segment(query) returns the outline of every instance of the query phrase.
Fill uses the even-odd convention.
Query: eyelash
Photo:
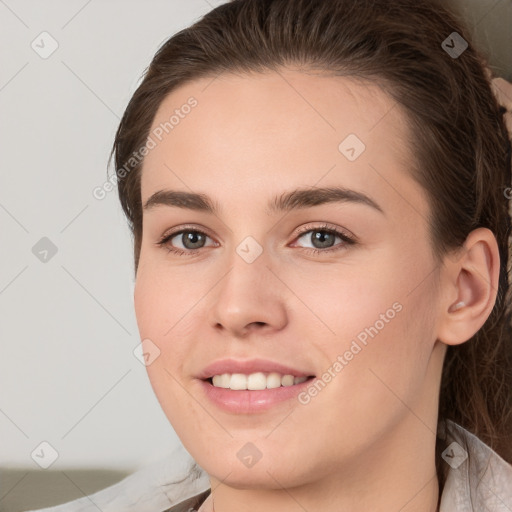
[[[324,225],[312,227],[306,226],[300,230],[296,238],[300,238],[305,234],[309,232],[322,231],[341,238],[343,243],[326,249],[321,249],[306,247],[301,248],[312,254],[328,253],[345,249],[347,245],[354,245],[358,242],[354,238],[337,229],[324,224]],[[179,256],[195,256],[202,248],[184,250],[170,246],[169,243],[171,239],[180,234],[187,233],[194,233],[209,237],[204,231],[196,228],[189,228],[187,229],[183,229],[164,235],[156,244],[156,245],[167,249],[169,253],[173,253]]]

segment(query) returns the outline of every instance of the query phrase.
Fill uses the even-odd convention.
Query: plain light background
[[[151,389],[144,365],[132,353],[140,342],[133,307],[133,266],[131,238],[114,189],[102,200],[94,199],[92,190],[106,181],[108,156],[118,122],[128,101],[156,50],[169,37],[224,1],[206,0],[129,1],[125,0],[54,0],[46,1],[0,0],[0,139],[1,143],[0,192],[0,465],[38,468],[31,455],[45,441],[59,454],[51,469],[82,467],[136,468],[167,455],[179,442]],[[491,49],[491,65],[503,78],[512,78],[512,0],[456,0],[476,35],[476,43]],[[43,58],[30,46],[39,44],[39,51],[50,50],[53,38],[59,46],[48,58]],[[50,246],[45,237],[53,244],[44,261],[34,253]]]

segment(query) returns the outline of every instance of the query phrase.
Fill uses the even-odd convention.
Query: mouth
[[[226,412],[234,414],[250,414],[266,411],[281,403],[295,400],[299,405],[298,395],[306,389],[316,376],[310,371],[288,366],[272,360],[260,359],[241,360],[229,358],[215,361],[202,370],[196,377],[206,401]]]

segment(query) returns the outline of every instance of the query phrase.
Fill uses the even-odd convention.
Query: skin
[[[230,74],[196,80],[172,92],[162,103],[153,122],[154,129],[193,95],[199,103],[145,158],[141,181],[142,204],[156,191],[170,189],[207,194],[219,207],[218,215],[172,206],[158,206],[144,211],[142,247],[134,294],[135,308],[141,339],[149,338],[161,353],[147,368],[151,383],[162,408],[187,450],[209,475],[213,493],[202,509],[219,512],[268,511],[437,511],[438,490],[434,454],[440,376],[446,345],[464,343],[482,326],[495,304],[499,265],[498,247],[491,231],[482,228],[470,233],[463,250],[438,264],[432,255],[427,223],[429,204],[426,194],[409,174],[408,130],[403,111],[379,88],[344,78],[323,76],[289,68],[263,74],[238,75]],[[196,375],[210,362],[227,357],[243,360],[258,357],[284,363],[320,377],[348,348],[357,335],[373,324],[396,302],[403,307],[306,406],[293,399],[258,414],[232,414],[219,409],[204,397]],[[382,208],[383,213],[361,203],[327,203],[275,215],[265,207],[270,199],[294,188],[341,186],[367,194]],[[187,227],[206,231],[209,237],[196,255],[177,255],[156,244],[163,235]],[[311,234],[298,233],[299,228],[318,229],[325,224],[356,236],[357,244],[347,245],[337,238],[331,243],[340,250],[314,254]],[[351,132],[366,144],[366,150],[352,163],[337,148]],[[236,247],[249,235],[264,249],[261,255],[250,265],[236,253]],[[260,460],[248,469],[236,454],[249,441],[263,454]],[[183,248],[181,235],[171,239],[176,248]],[[452,307],[462,300],[466,305],[456,310]]]

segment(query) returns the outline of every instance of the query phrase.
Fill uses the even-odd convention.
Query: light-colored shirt
[[[212,512],[212,499],[208,475],[193,460],[182,446],[178,446],[170,455],[158,462],[141,469],[114,485],[88,496],[57,506],[26,512],[97,512],[99,508],[103,512]],[[439,434],[445,440],[446,448],[443,452],[443,460],[450,466],[441,497],[440,512],[512,512],[512,466],[478,438],[460,426],[448,420],[446,424],[450,429],[441,428]]]

